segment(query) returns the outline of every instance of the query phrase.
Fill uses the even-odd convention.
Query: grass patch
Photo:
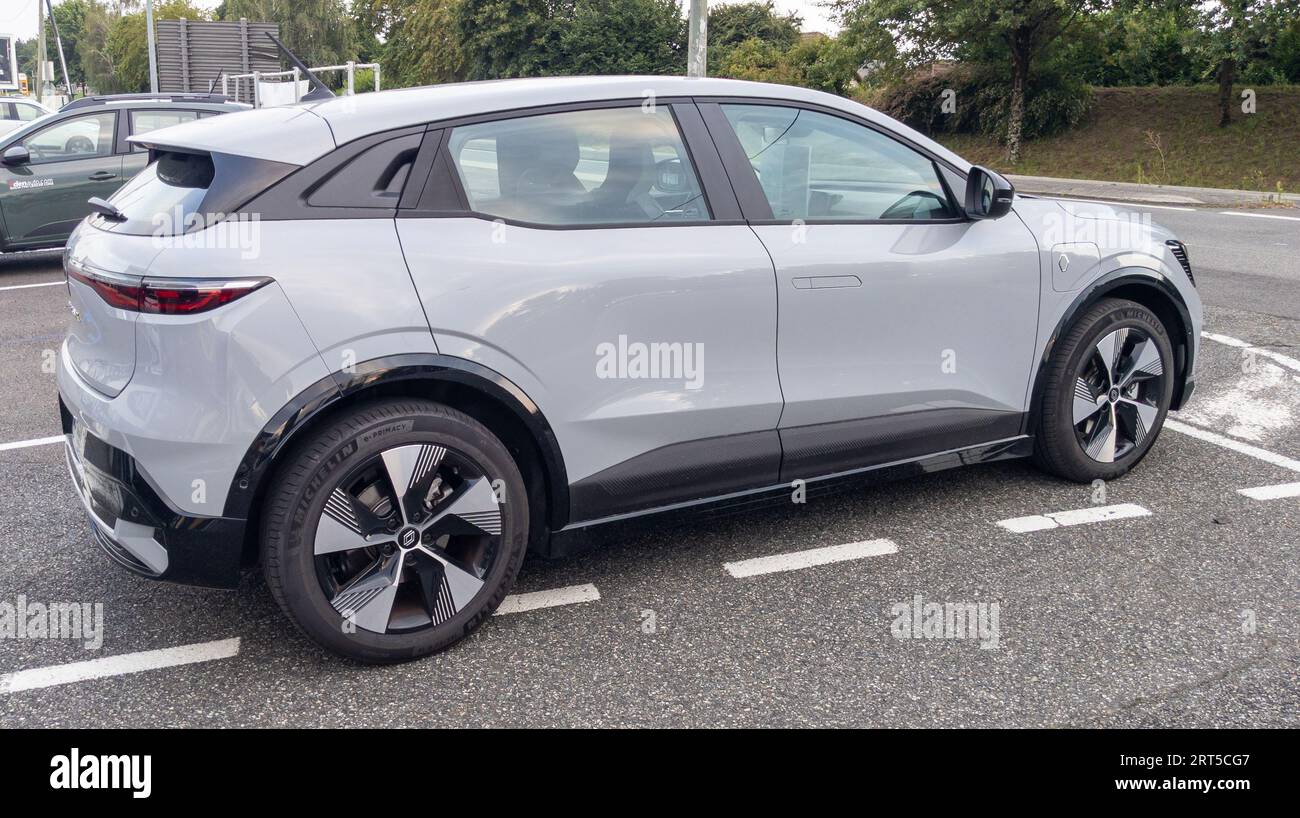
[[[969,160],[1002,172],[1053,177],[1300,193],[1300,86],[1272,86],[1256,88],[1256,114],[1241,113],[1240,85],[1235,89],[1232,125],[1218,128],[1217,88],[1207,86],[1187,87],[1096,88],[1093,107],[1080,126],[1064,134],[1025,143],[1020,163],[1008,164],[1004,147],[988,136],[937,134],[936,139]]]

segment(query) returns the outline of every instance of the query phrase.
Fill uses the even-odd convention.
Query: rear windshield
[[[240,208],[260,193],[271,187],[298,168],[294,165],[226,154],[160,150],[155,155],[155,160],[115,194],[110,201],[127,218],[121,223],[98,218],[93,223],[102,229],[136,235],[177,236],[197,232],[215,224],[247,216],[247,220],[256,220],[256,215],[238,213]]]
[[[175,236],[203,227],[202,205],[215,175],[214,165],[210,155],[172,152],[164,152],[115,194],[110,201],[126,216],[126,221],[113,227],[113,231],[139,235],[158,235]]]

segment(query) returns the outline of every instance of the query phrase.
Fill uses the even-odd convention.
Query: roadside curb
[[[1230,207],[1270,205],[1288,207],[1300,207],[1300,194],[1209,188],[1171,186],[1032,176],[1008,175],[1018,192],[1046,195],[1106,199],[1118,201],[1195,206]]]

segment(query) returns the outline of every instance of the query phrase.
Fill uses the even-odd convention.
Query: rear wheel
[[[1096,479],[1112,479],[1123,475],[1145,456],[1161,430],[1172,396],[1174,370],[1172,348],[1165,327],[1151,311],[1136,302],[1105,298],[1087,311],[1062,339],[1050,363],[1036,437],[1035,460],[1046,470],[1070,480],[1086,482]]]
[[[475,419],[433,402],[400,400],[366,405],[325,428],[291,454],[268,493],[263,529],[264,567],[268,583],[279,604],[302,630],[328,649],[365,662],[393,662],[415,658],[450,646],[478,626],[500,603],[514,582],[527,546],[528,499],[519,470],[503,444]]]

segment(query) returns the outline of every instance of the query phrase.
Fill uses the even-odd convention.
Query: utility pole
[[[148,51],[150,78],[151,93],[156,95],[159,91],[159,86],[156,56],[156,49],[153,10],[153,0],[146,0],[147,49]]]
[[[689,22],[688,56],[687,77],[704,77],[707,71],[707,0],[691,0]]]
[[[57,23],[53,10],[53,0],[46,0],[50,21],[55,38],[56,47],[65,83],[68,101],[72,99],[72,88],[68,72],[62,44]]]
[[[46,95],[45,84],[47,80],[45,75],[46,59],[46,45],[44,12],[41,3],[37,1],[38,23],[37,66],[36,77],[33,92],[33,96],[39,101],[44,103]]]

